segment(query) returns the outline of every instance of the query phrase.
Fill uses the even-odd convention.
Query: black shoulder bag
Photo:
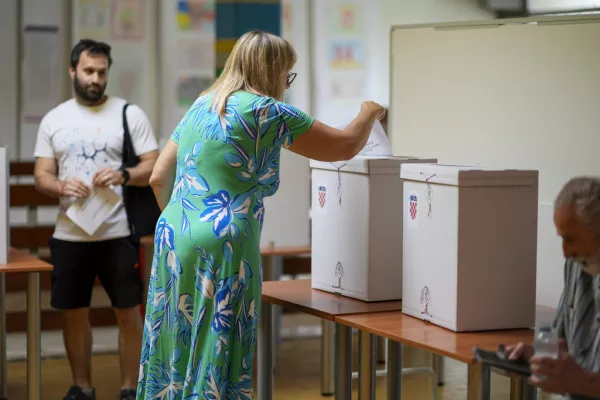
[[[137,243],[142,236],[154,234],[156,225],[161,213],[154,194],[150,186],[137,186],[123,185],[123,198],[132,238]],[[129,104],[125,104],[122,112],[124,133],[123,150],[123,161],[122,168],[131,168],[137,166],[141,159],[136,155],[129,129],[127,121],[126,112]]]

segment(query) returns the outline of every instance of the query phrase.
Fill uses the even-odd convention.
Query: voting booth
[[[399,174],[401,165],[405,163],[435,163],[436,159],[420,159],[412,157],[372,156],[362,156],[349,161],[330,163],[311,160],[312,190],[312,287],[318,289],[368,301],[399,300],[402,296],[402,209],[403,187]]]
[[[8,264],[8,255],[10,246],[9,233],[9,177],[9,159],[7,149],[0,147],[0,264]]]
[[[536,295],[536,256],[538,196],[538,171],[517,170],[434,164],[405,164],[400,168],[404,186],[403,209],[403,312],[455,331],[468,331],[517,328],[535,327]]]

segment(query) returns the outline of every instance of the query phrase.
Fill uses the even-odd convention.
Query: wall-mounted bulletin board
[[[215,20],[215,0],[172,0],[160,2],[160,17],[161,34],[160,41],[161,83],[161,118],[160,137],[162,145],[168,139],[187,110],[197,98],[200,93],[214,82],[216,61],[215,54],[215,39],[216,35]]]
[[[160,120],[158,99],[160,94],[158,86],[159,76],[157,42],[158,44],[157,15],[158,8],[156,0],[73,0],[73,44],[84,37],[107,42],[112,48],[113,64],[110,71],[107,93],[126,99],[130,103],[136,104],[144,110],[150,119],[157,134]]]
[[[312,13],[314,20],[313,44],[314,48],[313,68],[315,72],[314,97],[314,108],[316,117],[326,123],[337,126],[344,126],[357,114],[363,101],[376,97],[378,65],[380,61],[379,31],[379,1],[345,0],[330,0],[326,1],[315,1]]]

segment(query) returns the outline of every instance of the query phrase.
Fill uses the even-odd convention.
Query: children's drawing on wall
[[[215,28],[215,0],[177,0],[177,25],[180,31],[189,31],[200,32],[209,35],[214,34]]]
[[[352,74],[351,76],[342,75],[344,76],[333,76],[331,80],[331,98],[337,100],[355,100],[365,98],[364,89],[364,80],[362,74]]]
[[[77,22],[77,32],[79,37],[84,37],[99,40],[107,40],[110,33],[110,5],[108,0],[78,0],[76,4]]]
[[[214,40],[204,39],[206,40],[201,40],[190,38],[179,39],[177,43],[177,66],[180,71],[186,71],[205,74],[213,74],[216,66],[216,60],[214,48]]]
[[[112,38],[115,40],[143,40],[145,33],[145,23],[144,2],[141,0],[113,0],[112,5],[112,17],[111,21],[112,29]]]
[[[362,69],[364,61],[364,49],[363,42],[359,40],[332,40],[329,45],[329,59],[330,67],[334,69]]]
[[[343,268],[341,262],[338,262],[335,268],[334,273],[335,278],[334,279],[334,283],[333,288],[337,288],[342,289],[342,278],[344,273]]]
[[[177,107],[187,108],[190,107],[199,96],[201,92],[210,86],[215,78],[209,77],[197,77],[183,76],[178,79],[177,90]]]
[[[362,17],[364,13],[359,3],[353,2],[342,2],[340,3],[335,3],[331,4],[330,19],[329,27],[332,34],[360,34],[363,30],[363,24]]]
[[[283,0],[281,3],[281,9],[282,19],[281,23],[282,33],[282,37],[289,41],[291,43],[293,43],[293,35],[292,10],[292,5],[290,0]]]

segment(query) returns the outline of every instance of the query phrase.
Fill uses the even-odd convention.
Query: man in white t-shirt
[[[36,186],[39,192],[60,198],[60,209],[50,247],[52,265],[51,306],[64,311],[64,340],[73,377],[73,384],[64,399],[83,400],[96,399],[91,380],[91,349],[92,337],[89,319],[89,309],[94,282],[97,276],[106,291],[115,310],[119,327],[120,364],[123,379],[120,400],[135,400],[143,328],[139,307],[143,300],[143,283],[139,266],[139,244],[132,239],[126,212],[123,206],[114,211],[93,235],[89,235],[66,215],[66,210],[75,200],[89,196],[96,187],[110,187],[122,195],[122,185],[147,186],[158,154],[158,145],[148,118],[139,107],[132,105],[127,108],[126,116],[135,151],[142,161],[135,168],[121,169],[124,137],[123,116],[124,99],[104,94],[111,64],[110,46],[104,43],[83,39],[73,48],[69,69],[75,93],[75,97],[59,105],[48,113],[41,122],[34,154],[36,158],[35,173]]]

